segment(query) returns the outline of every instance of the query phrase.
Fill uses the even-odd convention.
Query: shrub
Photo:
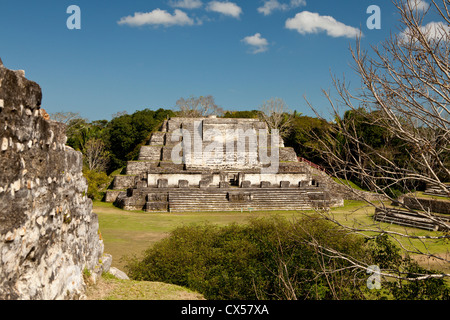
[[[161,241],[146,251],[142,259],[135,258],[128,261],[127,269],[131,278],[136,280],[157,281],[180,285],[203,294],[206,299],[234,300],[311,299],[449,299],[449,290],[443,279],[431,279],[424,281],[389,280],[383,283],[383,290],[370,291],[367,287],[368,276],[364,269],[358,268],[351,264],[348,259],[367,265],[376,265],[392,274],[399,276],[409,274],[411,278],[417,273],[430,274],[411,260],[400,255],[400,251],[385,235],[368,240],[360,236],[352,235],[319,217],[306,217],[293,221],[281,218],[254,219],[244,225],[233,224],[225,227],[218,227],[213,225],[183,226],[173,231],[169,237]]]
[[[336,269],[346,265],[346,261],[336,261],[318,254],[318,249],[310,245],[311,241],[333,246],[337,250],[359,255],[363,255],[361,239],[346,235],[323,220],[306,218],[292,223],[284,219],[256,219],[245,225],[232,225],[220,228],[212,225],[192,226],[181,227],[172,232],[171,236],[161,241],[145,252],[143,259],[131,259],[127,266],[129,276],[136,280],[158,281],[180,285],[201,293],[208,299],[228,299],[243,300],[266,299],[327,299],[339,296],[353,298],[360,293],[352,289],[360,283],[344,280],[356,277],[351,271],[345,270],[336,273],[330,278],[321,275],[321,270],[333,264]]]
[[[88,189],[87,196],[92,199],[99,200],[103,198],[104,193],[103,189],[106,189],[109,183],[110,183],[110,179],[106,173],[100,171],[90,170],[85,167],[83,170],[83,174],[87,181],[88,185]]]

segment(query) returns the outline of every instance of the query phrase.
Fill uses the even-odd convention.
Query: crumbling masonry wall
[[[42,95],[39,85],[26,79],[23,71],[13,71],[5,68],[0,59],[0,268],[0,299],[76,299],[84,297],[85,284],[82,276],[88,269],[91,275],[102,271],[102,267],[99,263],[103,255],[103,243],[99,236],[97,216],[92,212],[92,201],[86,197],[87,183],[82,174],[82,155],[65,145],[66,139],[64,125],[50,120],[44,110],[40,108]]]

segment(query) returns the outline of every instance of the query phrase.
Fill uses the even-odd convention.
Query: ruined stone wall
[[[103,243],[99,236],[97,216],[92,212],[92,201],[86,197],[87,184],[82,174],[82,154],[66,146],[65,125],[50,120],[47,113],[40,108],[42,95],[39,85],[26,79],[23,72],[7,70],[0,61],[0,261],[0,299],[72,299],[83,298],[85,287],[83,273],[88,270],[92,273],[101,272],[100,260],[103,254]]]
[[[405,196],[403,200],[404,205],[409,208],[417,210],[428,210],[432,212],[437,213],[450,214],[450,200],[442,200],[430,198],[419,198],[411,196]]]

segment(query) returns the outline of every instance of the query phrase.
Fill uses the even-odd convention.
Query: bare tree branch
[[[289,108],[282,98],[272,98],[264,102],[259,109],[260,113],[259,115],[261,119],[267,124],[270,130],[275,129],[279,129],[279,135],[283,138],[287,136],[292,129],[293,121],[293,115]]]
[[[181,98],[176,102],[176,106],[179,117],[202,117],[212,115],[220,116],[224,113],[223,109],[216,105],[215,101],[213,96],[209,95],[208,96],[192,97],[187,99]]]

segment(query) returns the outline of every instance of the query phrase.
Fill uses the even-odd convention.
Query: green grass
[[[94,212],[98,215],[101,235],[104,241],[105,251],[113,256],[113,266],[123,270],[126,263],[124,258],[141,255],[144,251],[158,241],[169,235],[171,231],[180,226],[186,225],[210,223],[222,226],[232,223],[246,223],[253,217],[268,217],[272,215],[281,215],[291,219],[298,217],[305,213],[313,213],[313,211],[281,211],[259,212],[199,212],[177,213],[148,213],[141,211],[125,211],[115,207],[112,204],[94,201]],[[386,230],[420,236],[438,235],[442,233],[375,222],[372,218],[375,209],[361,201],[345,201],[345,206],[340,208],[334,208],[330,210],[329,215],[345,226],[371,228],[375,230],[381,227]],[[411,240],[399,238],[400,244],[409,249],[416,247],[422,250],[426,248],[432,253],[442,255],[448,254],[448,240]],[[443,266],[429,261],[423,261],[423,263],[431,263],[429,267],[450,272],[450,266],[446,265]]]
[[[344,182],[344,181],[339,179],[335,177],[332,177],[332,178],[336,183],[344,185],[347,185],[354,189],[362,191],[368,191],[363,189],[351,181],[348,180]]]
[[[450,198],[445,196],[434,195],[426,194],[423,192],[416,192],[411,195],[413,195],[419,198],[428,198],[437,200],[450,201]]]
[[[123,280],[118,279],[109,274],[104,274],[96,283],[88,286],[86,294],[88,300],[204,300],[202,295],[191,290],[175,285],[158,282]]]

